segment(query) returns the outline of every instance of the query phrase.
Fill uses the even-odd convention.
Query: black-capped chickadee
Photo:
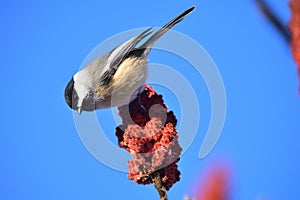
[[[150,52],[153,45],[158,39],[176,24],[180,22],[184,17],[192,11],[195,7],[193,6],[174,18],[155,33],[139,47],[135,47],[139,42],[152,33],[151,28],[148,29],[118,46],[111,51],[97,58],[85,67],[76,73],[68,83],[64,94],[66,103],[73,109],[78,111],[79,115],[83,110],[88,111],[93,111],[97,109],[105,108],[124,105],[129,103],[130,99],[135,91],[145,83],[147,69],[148,59],[147,57]]]

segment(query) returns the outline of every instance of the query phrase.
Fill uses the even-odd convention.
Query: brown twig
[[[291,39],[291,34],[286,25],[284,25],[275,13],[265,1],[266,0],[256,0],[256,2],[261,10],[265,16],[271,23],[281,34],[285,40],[289,43]]]
[[[155,172],[157,173],[154,173],[154,175],[152,179],[153,181],[153,183],[155,187],[159,194],[160,198],[160,200],[168,200],[166,189],[162,184],[162,182],[161,177],[159,172]]]

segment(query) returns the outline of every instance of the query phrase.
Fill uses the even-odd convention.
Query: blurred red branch
[[[300,79],[300,0],[292,0],[289,5],[290,5],[291,13],[291,19],[289,24],[289,28],[291,32],[292,36],[291,41],[291,45],[293,56],[297,64],[298,68],[298,75]],[[299,94],[300,92],[300,86],[299,88]]]
[[[196,199],[199,200],[228,200],[229,198],[229,173],[227,169],[223,166],[217,166],[212,169],[204,179],[198,187],[199,188],[196,195]]]
[[[296,62],[298,70],[298,76],[300,80],[300,0],[291,0],[289,4],[291,11],[291,17],[288,28],[283,24],[272,10],[267,4],[264,0],[256,0],[257,3],[262,11],[266,17],[282,35],[291,46],[292,52],[294,59]],[[300,92],[300,83],[299,85],[299,94]]]

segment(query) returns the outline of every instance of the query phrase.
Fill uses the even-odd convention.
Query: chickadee
[[[147,69],[148,59],[147,57],[150,52],[153,45],[158,39],[176,24],[179,22],[196,7],[193,6],[174,18],[160,29],[141,45],[137,48],[136,46],[139,42],[152,33],[151,28],[148,29],[118,46],[111,51],[97,58],[74,75],[65,88],[65,101],[72,109],[77,110],[79,114],[84,110],[87,111],[93,111],[97,109],[105,108],[124,105],[129,103],[131,97],[134,91],[138,91],[138,88],[145,83]]]

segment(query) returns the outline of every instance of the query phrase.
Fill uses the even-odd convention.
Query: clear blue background
[[[203,80],[189,80],[201,90],[201,124],[198,135],[192,145],[183,155],[179,165],[182,174],[180,182],[176,183],[169,193],[170,199],[183,199],[184,194],[191,194],[197,178],[213,163],[221,161],[230,166],[232,199],[258,199],[262,196],[272,200],[297,199],[300,182],[299,134],[300,102],[296,69],[289,47],[280,35],[261,14],[254,1],[240,1],[230,0],[223,2],[215,0],[207,1],[93,1],[18,1],[0,2],[1,53],[0,83],[1,87],[0,180],[0,199],[59,199],[159,199],[153,186],[142,186],[127,180],[127,175],[104,166],[88,153],[78,137],[71,112],[64,101],[63,94],[65,86],[73,74],[77,71],[85,57],[97,44],[115,34],[129,29],[148,26],[161,26],[170,19],[192,5],[196,5],[196,10],[174,29],[192,37],[204,47],[215,61],[223,78],[227,93],[228,109],[225,127],[218,143],[209,156],[201,161],[198,157],[198,152],[210,119],[209,98]],[[184,63],[177,60],[171,55],[154,52],[150,56],[151,61],[167,64],[179,69]],[[270,4],[286,24],[290,15],[287,0],[268,0]],[[114,129],[115,125],[105,118],[106,111],[97,111],[100,120],[107,121],[106,129],[112,133],[107,136],[116,144]],[[178,113],[177,102],[167,93],[164,98],[169,107]],[[181,138],[186,133],[180,133]]]

